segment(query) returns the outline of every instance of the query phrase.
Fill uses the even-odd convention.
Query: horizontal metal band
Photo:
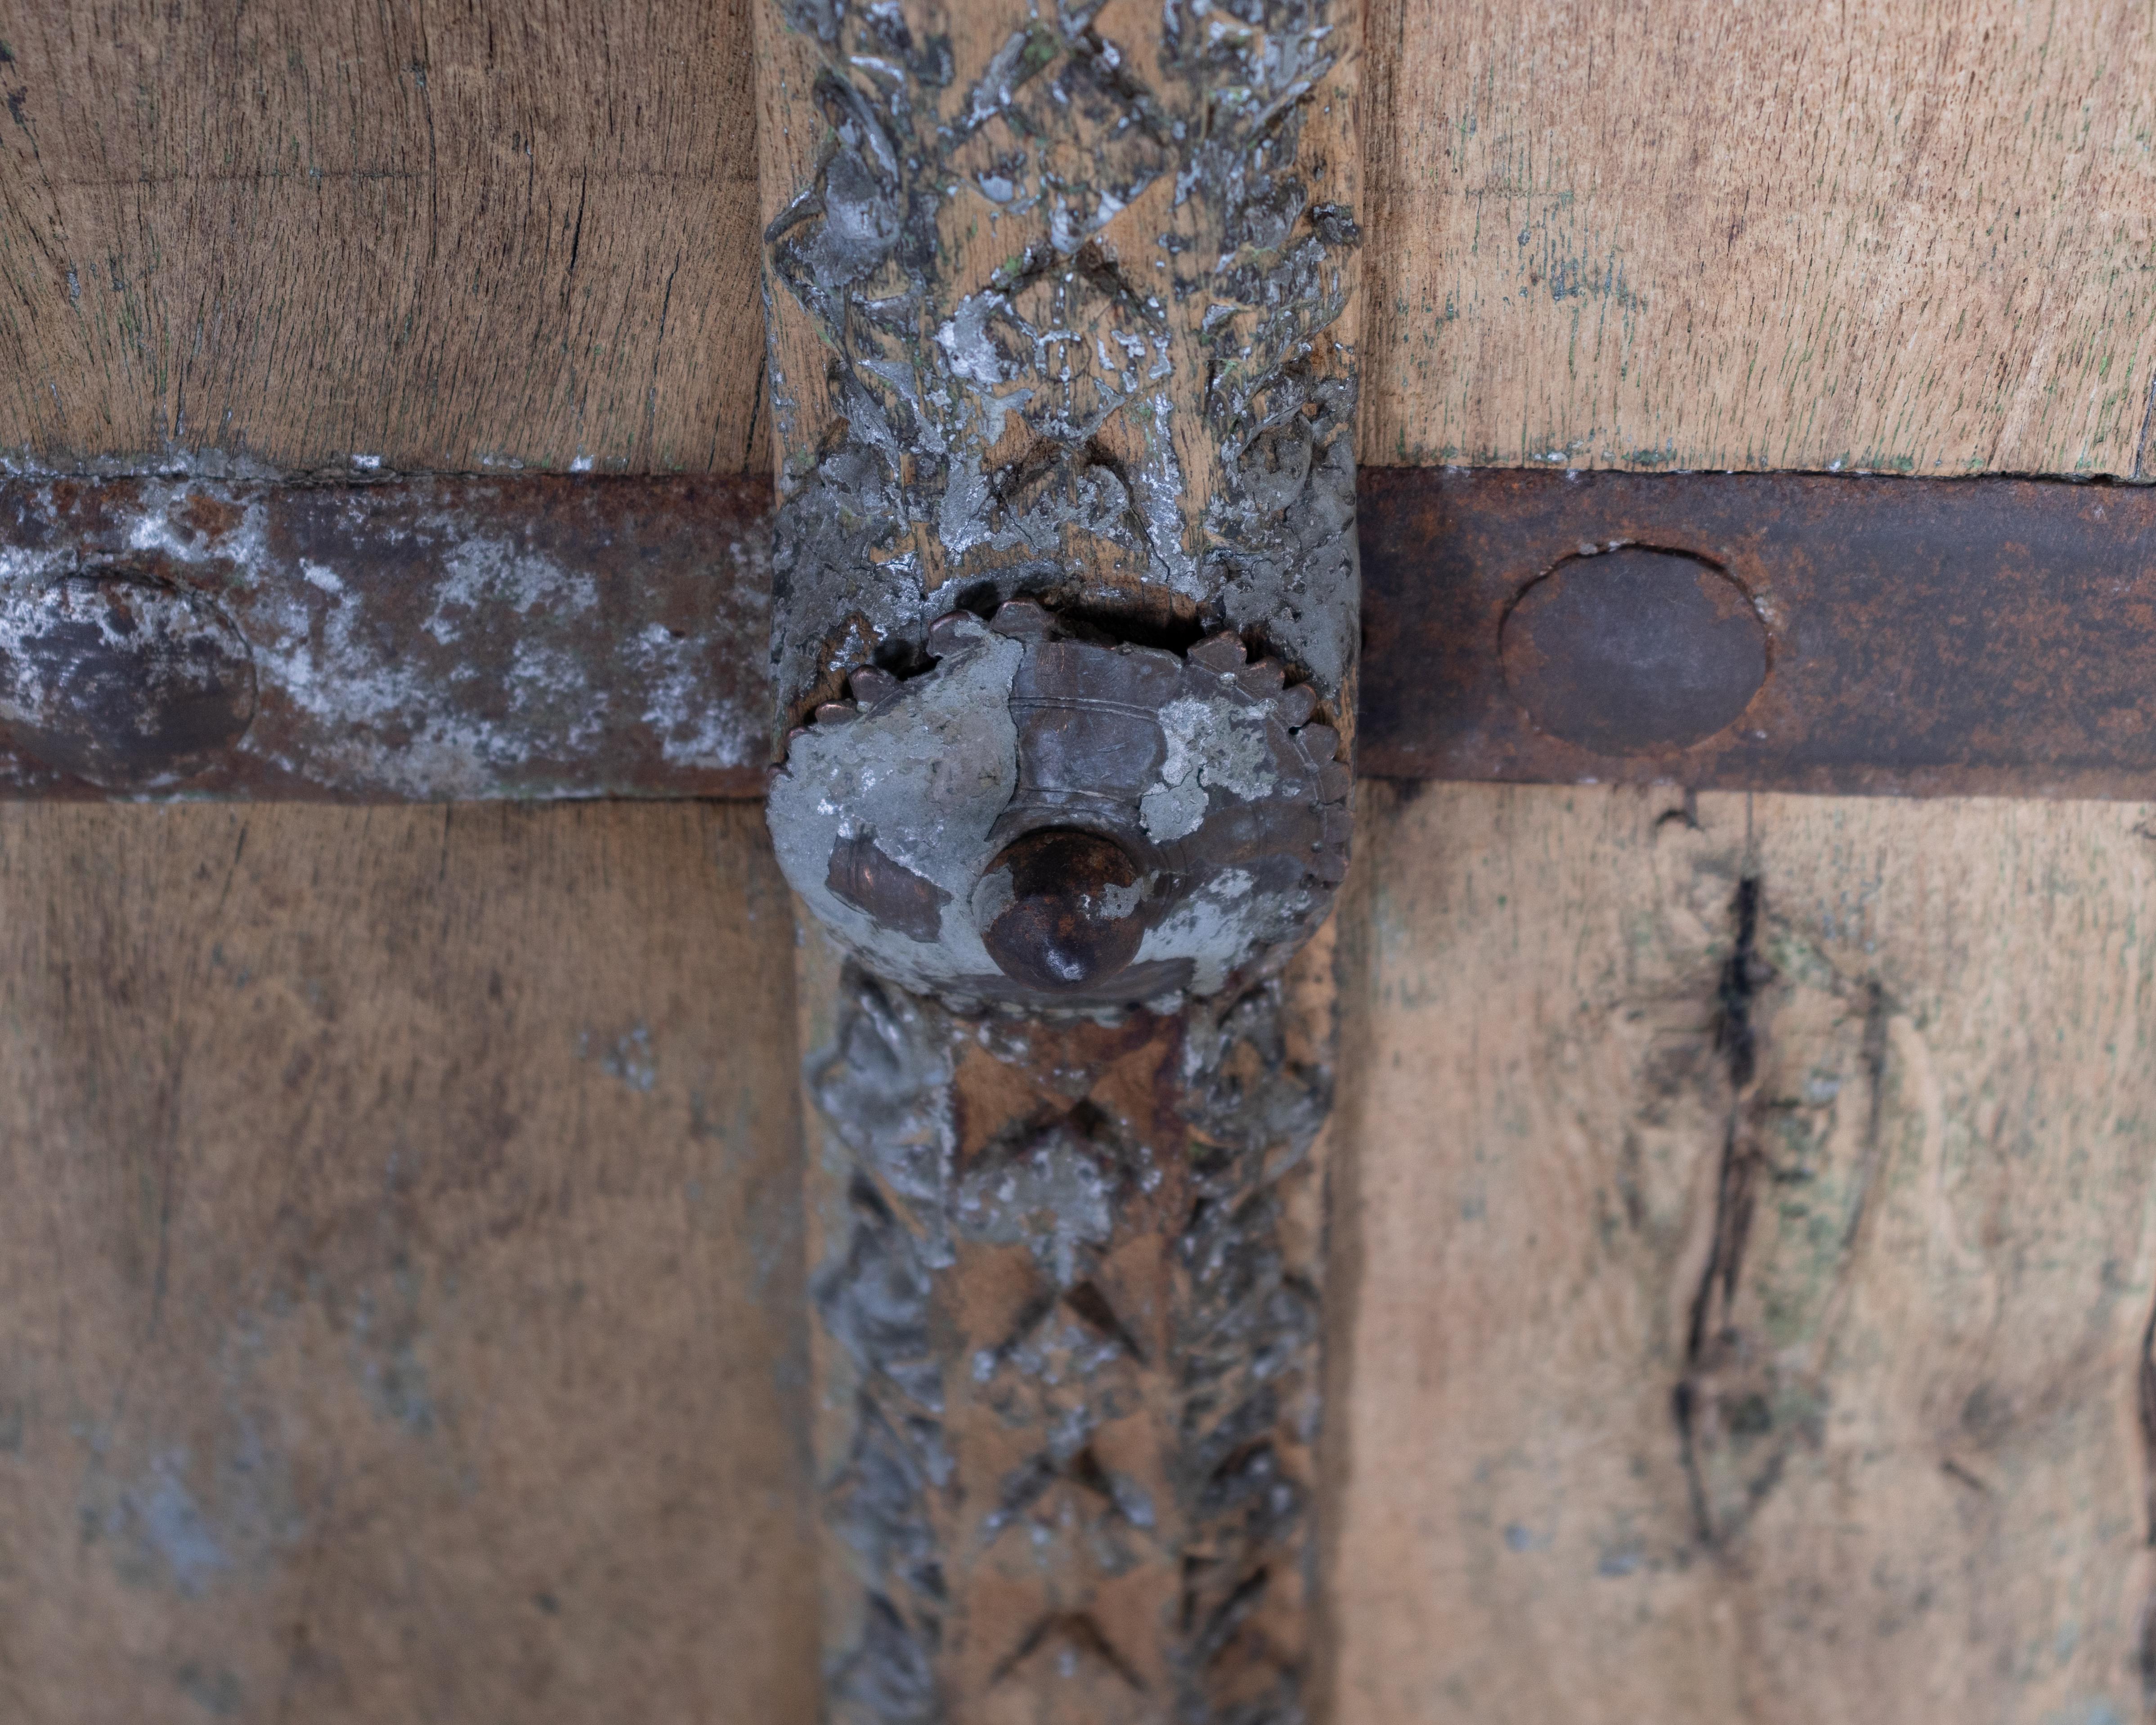
[[[1358,764],[1363,773],[1415,779],[1668,783],[1685,787],[1859,793],[2156,798],[2156,488],[1990,478],[1943,480],[1812,475],[1635,475],[1364,468],[1358,480],[1366,632]]]
[[[135,794],[384,800],[511,798],[761,796],[768,746],[769,482],[732,478],[597,480],[444,478],[332,487],[164,479],[13,481],[0,485],[0,697],[18,752],[0,761],[0,793],[28,795]]]
[[[1358,485],[1366,624],[1358,766],[1374,776],[1868,793],[2156,797],[2156,489],[2050,481],[1778,475],[1632,475],[1364,468]],[[16,752],[0,754],[0,793],[377,799],[761,795],[768,721],[769,484],[758,480],[523,477],[295,486],[173,478],[0,483],[0,697]]]

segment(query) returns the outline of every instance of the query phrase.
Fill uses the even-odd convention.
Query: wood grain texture
[[[814,1717],[814,1594],[804,1479],[798,1117],[790,1018],[793,923],[752,810],[676,805],[429,810],[0,809],[0,1702],[8,1720],[590,1721],[625,1707],[633,1717],[782,1725]]]
[[[1368,19],[1365,140],[1370,287],[1361,450],[1365,461],[2156,474],[2155,25],[2144,0],[2075,0],[2041,14],[1985,0],[1806,16],[1578,0],[1543,7],[1430,8],[1385,0]],[[753,115],[746,5],[506,8],[318,13],[293,1],[180,17],[151,7],[11,4],[0,7],[0,451],[57,465],[216,448],[280,467],[569,467],[734,471],[763,467]]]
[[[2156,961],[2145,932],[2156,855],[2142,808],[1700,796],[1691,826],[1676,793],[1447,787],[1407,801],[1366,789],[1361,841],[1367,910],[1343,924],[1343,1058],[1333,1227],[1335,1315],[1353,1356],[1332,1392],[1335,1717],[1366,1725],[1443,1722],[2095,1721],[2140,1717],[2149,1527],[2138,1379],[2156,1273],[2156,1095],[2148,1047]]]
[[[748,31],[743,0],[619,6],[596,0],[342,8],[218,0],[201,8],[0,1],[0,452],[49,465],[217,450],[280,469],[568,469],[741,472],[768,460],[757,427],[760,340]]]
[[[1836,9],[1683,6],[1667,0],[1545,0],[1444,6],[1377,0],[1368,18],[1367,164],[1371,227],[1361,458],[1365,463],[2087,473],[2156,476],[2148,425],[2156,375],[2156,16],[2147,0],[2068,0],[2043,8],[1999,0],[1871,1]]]

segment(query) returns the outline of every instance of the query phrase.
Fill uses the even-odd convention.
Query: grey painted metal
[[[61,477],[0,481],[0,793],[364,799],[757,795],[762,785],[768,691],[762,660],[769,606],[769,485],[730,479],[424,479],[320,486],[181,475],[88,480]]]
[[[819,1455],[827,1484],[826,1661],[833,1720],[868,1725],[1022,1717],[1042,1725],[1298,1725],[1307,1673],[1318,1277],[1286,1216],[1330,1087],[1323,1038],[1290,1055],[1283,969],[1344,873],[1359,579],[1354,521],[1353,8],[1347,0],[1239,0],[1231,7],[765,0],[757,14],[773,429],[781,457],[773,549],[774,844],[791,884],[850,957],[803,990],[834,1045],[808,1067],[824,1148],[809,1163],[819,1308]]]
[[[782,447],[772,660],[784,757],[768,809],[788,880],[848,949],[886,978],[963,1001],[1103,1007],[1211,993],[1286,952],[1324,911],[1347,843],[1344,804],[1317,791],[1351,688],[1358,641],[1352,356],[1332,336],[1350,306],[1358,226],[1301,150],[1308,110],[1346,49],[1321,3],[1244,8],[1231,33],[1173,5],[1126,37],[1101,34],[1092,7],[967,21],[1000,46],[974,66],[900,5],[855,10],[808,1],[780,8],[800,135],[824,140],[814,157],[766,151],[802,176],[765,234],[772,293],[773,418]],[[986,938],[1014,891],[1001,848],[1050,826],[1087,835],[1103,896],[1043,882],[1025,951]],[[1326,720],[1293,741],[1253,676],[1290,679]],[[1054,798],[1028,798],[1025,775],[1065,736]],[[962,640],[967,612],[998,625]]]
[[[1050,1008],[1179,1005],[1185,996],[1217,993],[1237,968],[1285,958],[1323,913],[1346,870],[1350,778],[1335,730],[1314,720],[1316,696],[1270,660],[1250,662],[1235,635],[1212,636],[1184,655],[1161,649],[1076,639],[1036,603],[1007,603],[989,623],[956,612],[930,629],[933,668],[904,682],[870,673],[862,701],[824,704],[812,726],[796,732],[770,794],[770,823],[782,867],[814,913],[881,976],[972,1010],[984,1003]],[[1029,969],[988,937],[1014,901],[1014,870],[999,860],[1014,842],[1038,834],[1089,834],[1131,860],[1127,879],[1096,882],[1078,909],[1094,927],[1127,927],[1132,937],[1112,967]]]

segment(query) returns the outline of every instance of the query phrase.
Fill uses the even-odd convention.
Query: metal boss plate
[[[787,877],[827,927],[882,976],[958,1004],[1098,1009],[1210,994],[1309,932],[1346,871],[1348,775],[1335,729],[1316,721],[1316,695],[1270,660],[1250,663],[1235,636],[1211,636],[1188,653],[1073,639],[1035,603],[1012,601],[988,623],[957,612],[929,630],[933,667],[902,682],[878,670],[855,673],[852,701],[827,704],[793,737],[768,800],[771,831]]]

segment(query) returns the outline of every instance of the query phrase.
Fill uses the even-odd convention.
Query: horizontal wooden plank
[[[1392,464],[2156,474],[2156,23],[2129,0],[2070,0],[2041,15],[1998,0],[1809,16],[1569,0],[1555,13],[1386,2],[1366,30],[1363,459]],[[767,466],[749,33],[742,3],[615,11],[574,0],[429,16],[408,5],[348,14],[220,3],[203,13],[20,9],[0,18],[10,123],[0,140],[0,454],[65,466],[214,450],[282,470],[555,468],[737,472]]]
[[[742,0],[620,7],[594,0],[325,8],[300,0],[214,0],[203,7],[8,5],[0,20],[0,452],[54,466],[213,452],[278,470],[567,470],[734,472],[768,464],[757,408],[762,337],[748,23]]]
[[[1346,1043],[1334,1134],[1336,1335],[1332,1594],[1342,1717],[1902,1720],[1966,1708],[2015,1720],[2130,1707],[2145,1553],[2136,1382],[2156,1271],[2143,999],[2156,984],[2134,922],[2156,860],[2133,806],[1866,803],[1471,786],[1364,792],[1359,892],[1341,922]],[[177,1714],[582,1717],[622,1685],[721,1720],[814,1716],[805,1512],[788,913],[750,812],[678,805],[534,811],[19,808],[0,812],[0,874],[16,906],[0,980],[15,1238],[1,1282],[0,1492],[0,1696],[11,1718]],[[1730,1297],[1701,1304],[1733,1220],[1728,1173],[1759,1175]],[[1753,1065],[1738,1079],[1736,1002]]]
[[[807,1420],[790,908],[752,809],[680,804],[513,809],[0,808],[0,1717],[27,1725],[109,1720],[588,1721],[613,1713],[758,1725],[815,1717],[815,1596],[803,1430]]]
[[[2141,1717],[2149,1527],[2140,1381],[2156,1282],[2156,1091],[2149,1038],[2156,954],[2143,930],[2156,871],[2146,806],[1871,801],[1463,786],[1363,793],[1358,911],[1342,921],[1343,1050],[1333,1189],[1333,1556],[1337,1717],[1360,1725],[1872,1722],[2122,1720]]]
[[[1938,0],[1815,9],[1577,0],[1536,6],[1376,0],[1368,21],[1368,268],[1362,459],[1366,462],[1704,469],[2156,475],[2149,424],[2156,362],[2156,16],[2142,0]]]

